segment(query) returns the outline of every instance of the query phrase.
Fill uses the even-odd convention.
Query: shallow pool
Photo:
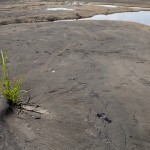
[[[126,6],[112,5],[95,5],[98,6],[106,7],[113,8],[126,8],[139,9],[145,9],[143,10],[147,9],[150,9],[150,8],[138,7]]]
[[[98,6],[106,7],[115,8],[119,7],[121,6],[111,5],[95,5]]]
[[[69,11],[73,11],[75,9],[63,8],[47,8],[46,10],[56,11],[60,10]]]
[[[106,15],[96,15],[90,18],[80,19],[81,20],[110,20],[125,21],[129,21],[143,24],[148,25],[150,26],[150,11],[141,11],[139,12],[129,12],[117,13]]]

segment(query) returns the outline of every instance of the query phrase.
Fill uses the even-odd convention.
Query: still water
[[[106,7],[115,8],[127,8],[140,9],[150,9],[150,8],[139,7],[125,6],[121,6],[117,5],[119,6],[115,5],[95,5],[98,6]]]
[[[61,10],[69,11],[73,11],[75,9],[62,8],[47,8],[46,10],[56,11]]]
[[[139,12],[129,12],[117,13],[106,15],[96,15],[90,18],[80,19],[81,20],[109,20],[124,21],[129,21],[143,24],[148,25],[150,26],[150,11],[141,11]]]

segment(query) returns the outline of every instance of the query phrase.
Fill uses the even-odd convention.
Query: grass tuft
[[[5,97],[9,104],[9,105],[14,106],[16,106],[20,101],[20,97],[22,92],[21,88],[22,84],[22,80],[21,79],[17,80],[13,83],[10,82],[8,69],[7,64],[8,54],[6,51],[5,55],[2,50],[0,53],[0,61],[2,65],[2,67],[3,73],[1,78],[0,81],[1,85],[0,83],[0,91],[4,97]]]

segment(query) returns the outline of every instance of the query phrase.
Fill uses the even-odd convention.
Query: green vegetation
[[[0,53],[0,61],[2,65],[2,72],[3,72],[2,76],[0,80],[0,91],[4,97],[5,97],[9,104],[9,105],[14,106],[16,106],[20,101],[20,97],[22,92],[21,88],[22,82],[20,79],[15,82],[14,83],[10,82],[8,69],[7,64],[8,54],[6,51],[5,55],[2,50]]]

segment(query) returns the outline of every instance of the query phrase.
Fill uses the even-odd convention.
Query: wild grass
[[[5,53],[4,54],[2,50],[0,53],[0,60],[2,67],[2,77],[0,79],[0,90],[1,94],[5,97],[9,105],[14,106],[16,106],[20,101],[20,97],[22,92],[21,88],[22,84],[22,80],[21,79],[17,80],[16,81],[12,83],[10,80],[9,76],[9,72],[7,64],[8,54],[7,52]]]

